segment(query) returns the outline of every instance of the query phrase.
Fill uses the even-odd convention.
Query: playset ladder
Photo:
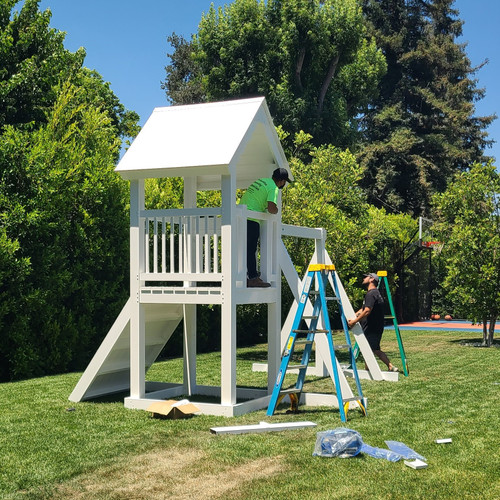
[[[277,406],[284,397],[288,395],[292,404],[292,410],[296,410],[300,400],[313,343],[316,335],[325,335],[328,343],[333,375],[333,379],[340,412],[341,420],[345,423],[350,401],[356,401],[365,416],[366,414],[366,400],[363,396],[355,361],[349,332],[338,290],[334,265],[314,264],[309,266],[308,271],[300,297],[296,313],[290,333],[285,346],[276,382],[274,386],[267,412],[267,416],[272,416]],[[339,365],[334,351],[342,349],[347,350],[351,360],[358,396],[348,397],[343,397],[340,376],[344,377],[343,373],[339,373]],[[345,338],[345,345],[334,346],[327,305],[328,300],[334,300],[338,302]],[[288,370],[299,371],[295,385],[286,389],[281,388]],[[303,345],[304,347],[300,364],[290,365],[290,361],[296,345]],[[326,297],[326,286],[330,274],[333,280],[335,297]],[[305,305],[311,297],[314,301],[312,316],[304,316]],[[308,330],[299,329],[303,320],[310,320]],[[321,314],[324,329],[318,329],[318,321]],[[316,289],[311,290],[314,280],[316,284]],[[298,338],[302,333],[305,337]]]

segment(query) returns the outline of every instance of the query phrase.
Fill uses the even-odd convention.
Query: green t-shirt
[[[251,184],[241,198],[240,203],[246,205],[249,210],[260,212],[266,212],[267,208],[267,203],[270,202],[277,203],[279,189],[273,179],[269,178],[261,178]]]

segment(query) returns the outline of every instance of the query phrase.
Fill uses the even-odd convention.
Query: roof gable
[[[126,179],[134,179],[160,177],[197,176],[198,189],[220,189],[220,175],[236,175],[237,187],[246,187],[257,178],[269,176],[276,167],[289,168],[264,98],[254,98],[220,102],[155,108],[152,114],[115,169]]]

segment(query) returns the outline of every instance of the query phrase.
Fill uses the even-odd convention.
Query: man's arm
[[[267,204],[267,211],[272,214],[277,214],[278,212],[278,208],[276,204],[274,202],[268,201]]]
[[[348,325],[350,329],[352,326],[360,321],[371,313],[372,309],[368,307],[363,308],[365,309],[360,309],[356,314],[356,318],[349,320],[348,321]]]

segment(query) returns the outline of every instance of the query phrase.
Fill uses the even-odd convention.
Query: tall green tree
[[[25,0],[19,12],[13,10],[18,1],[0,0],[0,330],[0,381],[84,368],[125,301],[127,296],[128,238],[127,192],[125,184],[114,171],[123,138],[137,133],[137,113],[127,111],[98,73],[83,67],[85,54],[83,49],[74,54],[63,48],[64,34],[50,27],[51,11],[39,12],[39,0]]]
[[[27,377],[83,368],[125,301],[127,296],[128,238],[127,190],[125,184],[114,171],[114,162],[120,142],[109,114],[82,101],[83,90],[69,83],[64,85],[46,123],[33,131],[7,126],[0,138],[0,163],[2,167],[0,187],[1,233],[8,237],[0,253],[0,274],[8,276],[1,286],[2,297],[8,298],[9,309],[1,311],[2,336],[0,342],[0,362],[2,379]],[[17,267],[23,270],[18,279],[11,274]]]
[[[443,286],[450,302],[455,308],[457,314],[479,323],[483,323],[483,345],[491,346],[494,335],[495,325],[500,313],[500,175],[492,164],[483,165],[475,164],[469,171],[458,174],[445,192],[434,197],[436,227],[439,237],[444,243],[441,258],[444,262],[445,272]]]
[[[369,32],[375,37],[387,60],[388,70],[381,83],[379,96],[373,100],[362,121],[364,144],[359,158],[365,169],[363,184],[369,194],[369,200],[377,206],[384,206],[394,212],[403,211],[418,215],[429,214],[432,193],[443,191],[454,172],[465,170],[472,162],[485,160],[484,151],[490,142],[487,138],[486,128],[495,116],[476,117],[474,103],[484,96],[484,90],[477,88],[476,71],[480,68],[473,68],[466,54],[464,45],[456,42],[462,31],[462,22],[453,6],[454,0],[363,0],[363,7],[369,26]]]
[[[42,12],[39,9],[40,0],[25,0],[20,11],[14,10],[19,0],[0,0],[0,131],[7,125],[36,127],[46,122],[46,115],[51,109],[57,97],[58,85],[70,78],[78,78],[80,86],[85,88],[87,102],[91,103],[97,108],[106,109],[119,135],[123,137],[134,137],[138,131],[137,127],[138,115],[134,112],[126,110],[111,90],[109,86],[97,72],[82,67],[85,57],[84,48],[73,53],[64,48],[64,33],[50,27],[51,13],[49,9]]]
[[[374,41],[366,36],[361,9],[357,0],[267,0],[237,0],[217,11],[212,7],[202,18],[196,34],[189,43],[174,34],[169,39],[174,49],[163,86],[170,101],[176,104],[265,95],[275,122],[292,135],[302,130],[312,135],[316,144],[332,143],[339,147],[353,144],[357,127],[356,118],[376,93],[379,80],[385,69],[384,57],[376,47]]]

